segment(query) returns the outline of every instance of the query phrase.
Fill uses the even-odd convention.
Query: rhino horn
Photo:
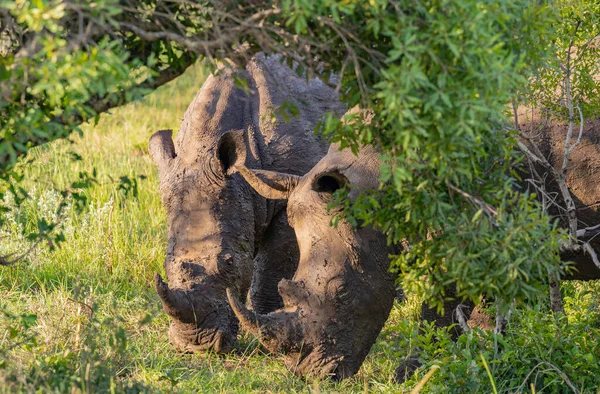
[[[268,199],[288,199],[290,194],[295,187],[299,184],[301,177],[295,175],[263,170],[252,170],[247,168],[243,165],[237,165],[236,168],[252,188],[262,196]]]
[[[259,320],[259,315],[247,309],[240,301],[237,296],[233,295],[231,289],[227,288],[226,292],[229,303],[234,313],[244,328],[252,334],[259,337],[260,332],[261,320],[264,322],[264,318]]]
[[[259,339],[260,342],[270,351],[274,353],[281,352],[285,353],[296,347],[302,340],[298,340],[301,335],[301,330],[295,318],[286,313],[276,312],[265,315],[258,314],[247,309],[232,292],[230,289],[226,289],[227,295],[230,306],[244,329]]]
[[[192,323],[196,320],[193,306],[189,299],[184,292],[170,289],[158,273],[154,277],[156,290],[162,302],[165,312],[170,316],[184,323]]]

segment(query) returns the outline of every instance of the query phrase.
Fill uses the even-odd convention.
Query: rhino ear
[[[227,174],[235,165],[244,165],[246,158],[246,145],[244,137],[244,130],[234,130],[226,132],[222,135],[218,143],[218,147],[216,155],[217,159],[221,164],[224,174]]]
[[[149,142],[149,153],[160,169],[166,167],[176,156],[174,144],[172,138],[172,130],[161,130],[151,135]]]
[[[262,196],[269,199],[288,199],[291,192],[298,184],[301,178],[299,176],[272,171],[258,170],[251,170],[242,165],[238,165],[236,168],[253,189]]]
[[[312,187],[313,190],[320,193],[325,193],[332,194],[336,191],[345,187],[348,183],[348,179],[343,175],[337,171],[333,171],[324,173],[318,175],[313,182]]]

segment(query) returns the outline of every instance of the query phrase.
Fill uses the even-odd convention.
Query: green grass
[[[251,336],[241,335],[237,351],[225,356],[210,354],[191,355],[175,352],[167,338],[168,319],[162,312],[151,282],[154,272],[164,273],[162,265],[166,249],[166,220],[159,196],[156,169],[147,153],[147,141],[152,133],[163,128],[177,129],[186,108],[206,77],[200,65],[147,97],[144,102],[128,105],[101,116],[97,125],[84,125],[82,136],[73,136],[73,143],[60,141],[35,150],[30,157],[34,160],[26,168],[25,186],[32,198],[9,215],[1,233],[0,253],[26,250],[29,243],[20,232],[34,229],[39,218],[52,219],[61,197],[53,190],[63,188],[76,180],[80,172],[97,172],[98,183],[85,190],[87,204],[81,213],[70,204],[59,221],[67,240],[53,252],[44,247],[37,248],[18,264],[0,270],[0,392],[260,392],[408,392],[435,364],[441,367],[424,386],[424,391],[489,392],[492,386],[481,359],[483,353],[499,392],[512,392],[539,361],[548,361],[565,371],[583,392],[592,392],[600,380],[599,366],[600,348],[589,338],[597,338],[600,319],[598,304],[600,289],[597,284],[565,284],[567,319],[554,319],[544,307],[517,311],[500,353],[496,338],[475,332],[452,344],[443,331],[426,330],[425,335],[417,335],[417,301],[411,298],[404,304],[395,306],[390,319],[364,365],[355,377],[338,383],[296,377],[285,369],[280,356],[266,354]],[[403,357],[417,346],[421,347],[425,365],[414,378],[401,386],[393,382],[394,370]],[[561,392],[562,380],[548,371],[536,376],[538,392],[545,387],[551,392]],[[138,196],[127,195],[118,188],[121,175],[137,181]],[[77,152],[84,160],[73,160],[70,152]]]

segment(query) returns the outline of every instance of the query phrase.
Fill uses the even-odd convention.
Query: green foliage
[[[526,95],[522,99],[525,104],[544,110],[544,115],[550,117],[568,119],[569,115],[566,107],[565,98],[566,91],[565,80],[569,79],[572,99],[575,106],[579,107],[584,118],[586,119],[595,117],[600,107],[600,86],[597,77],[600,71],[600,65],[598,61],[598,51],[600,28],[600,4],[594,1],[584,0],[561,0],[555,4],[558,14],[558,21],[555,33],[555,45],[551,47],[551,61],[546,67],[542,68],[525,91]],[[579,114],[575,113],[576,121],[579,122]]]
[[[390,243],[408,240],[412,248],[394,259],[393,266],[401,272],[404,286],[440,304],[447,284],[455,283],[460,297],[477,298],[480,293],[505,302],[521,301],[539,294],[548,277],[560,274],[557,251],[561,235],[540,213],[534,199],[515,194],[509,173],[515,164],[514,136],[505,131],[506,109],[537,71],[547,69],[547,60],[566,33],[558,18],[594,18],[595,6],[581,0],[554,5],[526,0],[511,1],[441,0],[399,1],[375,0],[367,2],[323,0],[315,1],[297,0],[265,1],[237,7],[227,2],[188,3],[144,1],[129,1],[126,6],[117,1],[88,2],[22,1],[1,3],[9,45],[0,65],[0,76],[7,87],[0,98],[1,114],[0,166],[7,170],[32,146],[66,136],[82,121],[94,119],[100,112],[135,99],[163,81],[159,76],[172,67],[181,72],[198,54],[207,57],[213,70],[220,58],[243,59],[260,50],[282,53],[288,61],[298,61],[297,71],[310,76],[320,70],[325,80],[339,70],[340,90],[350,107],[359,104],[375,114],[368,127],[358,122],[345,126],[333,118],[325,122],[324,132],[355,151],[364,143],[378,145],[384,161],[381,192],[360,198],[346,214],[350,220],[376,224],[389,236]],[[120,189],[124,194],[136,195],[137,178],[121,178]],[[278,109],[285,119],[295,116],[294,109],[284,106]],[[12,182],[7,171],[2,171],[4,182]],[[485,277],[483,268],[498,273]],[[580,88],[582,96],[591,92],[590,88]],[[53,229],[53,223],[41,223],[43,228]],[[581,29],[580,40],[588,38]],[[74,200],[82,195],[75,189]]]
[[[28,245],[19,226],[34,227],[42,217],[52,222],[62,196],[55,191],[78,180],[80,172],[96,174],[97,182],[81,192],[88,200],[81,212],[70,202],[64,207],[59,222],[67,241],[59,249],[33,251],[20,264],[0,269],[0,392],[67,392],[74,391],[132,393],[262,392],[266,387],[273,392],[337,392],[352,393],[377,392],[390,393],[409,392],[434,364],[441,367],[422,388],[427,393],[470,392],[490,392],[491,383],[482,361],[483,353],[499,393],[514,392],[532,370],[523,392],[532,392],[529,383],[535,383],[536,392],[565,392],[564,379],[546,365],[533,369],[541,361],[552,363],[583,393],[594,393],[598,382],[600,361],[596,334],[600,328],[599,283],[563,283],[566,320],[555,320],[546,307],[514,310],[505,339],[475,332],[453,344],[445,331],[429,329],[419,333],[420,299],[411,295],[406,302],[395,305],[386,327],[357,375],[341,382],[321,381],[296,377],[284,368],[281,355],[266,355],[254,339],[242,336],[236,352],[225,356],[210,354],[193,355],[176,352],[166,336],[169,321],[150,282],[153,272],[161,271],[166,247],[166,219],[157,188],[156,168],[142,148],[156,128],[174,128],[205,77],[205,70],[196,66],[190,73],[148,96],[146,102],[125,106],[99,118],[98,125],[82,125],[83,135],[74,138],[74,144],[59,141],[34,149],[20,185],[29,198],[7,216],[0,234],[6,240],[0,248]],[[395,367],[409,355],[420,356],[424,365],[402,386],[393,382]],[[125,196],[113,174],[123,174],[138,181],[138,197]],[[72,160],[74,151],[83,160]],[[5,195],[7,207],[14,204]],[[94,308],[92,317],[87,304]]]
[[[145,388],[137,382],[126,382],[116,379],[120,366],[130,362],[123,317],[119,314],[116,303],[108,308],[94,303],[90,304],[70,299],[74,303],[79,304],[76,321],[72,329],[74,343],[65,349],[54,348],[52,352],[47,352],[43,343],[39,341],[39,328],[38,317],[34,314],[22,314],[18,316],[5,312],[0,322],[0,327],[9,331],[8,341],[0,341],[0,368],[5,370],[0,376],[4,389],[42,389],[47,392],[67,392],[77,388],[82,392],[140,392]],[[23,364],[10,357],[24,351],[30,354],[25,359]],[[107,315],[97,316],[101,307]]]
[[[147,46],[138,38],[126,32],[111,33],[110,29],[119,24],[119,20],[126,17],[121,3],[115,0],[66,2],[54,0],[47,1],[1,0],[0,5],[0,82],[2,86],[0,93],[0,202],[10,192],[17,208],[27,197],[19,185],[22,178],[23,163],[18,162],[32,147],[61,138],[67,138],[83,122],[97,120],[98,115],[112,107],[139,99],[164,82],[157,81],[164,70],[172,68],[181,73],[194,59],[193,55],[182,55],[180,49],[166,41],[158,41],[152,47]],[[84,191],[96,182],[94,171],[80,173],[70,186],[59,190],[64,200],[58,205],[56,215],[60,215],[67,201],[73,201],[81,210],[87,203]],[[65,240],[57,222],[42,220],[34,231],[29,232],[28,238],[53,247]],[[121,179],[122,189],[126,194],[137,191],[135,180]],[[13,264],[21,255],[2,256],[1,265]],[[0,205],[0,210],[5,212],[10,208]],[[82,158],[73,156],[74,161]],[[0,216],[0,224],[5,218]]]
[[[26,152],[30,146],[30,141],[49,141],[69,135],[73,128],[83,121],[94,118],[97,114],[90,99],[105,96],[123,89],[130,89],[136,86],[135,81],[143,71],[140,59],[129,59],[128,49],[116,40],[102,39],[92,47],[85,47],[83,42],[79,43],[70,39],[73,33],[60,21],[68,16],[65,3],[59,1],[39,2],[17,1],[4,1],[0,6],[8,10],[23,31],[35,34],[35,39],[30,44],[31,48],[23,48],[16,53],[3,56],[0,65],[0,75],[4,88],[0,103],[2,114],[0,118],[0,129],[2,140],[0,155],[9,157],[1,163],[3,168],[15,163],[18,156]],[[87,14],[100,14],[106,17],[105,23],[112,23],[111,15],[119,10],[115,0],[92,4],[80,3],[81,17],[91,17]],[[141,92],[134,90],[130,94],[139,96]]]
[[[120,155],[121,166],[109,164],[90,151],[77,153],[63,145],[30,151],[36,146],[88,130],[81,122],[99,122],[102,111],[136,100],[180,73],[200,55],[212,60],[209,67],[214,70],[219,59],[247,57],[259,50],[282,53],[288,61],[300,61],[297,70],[310,76],[321,69],[325,81],[337,71],[343,96],[350,107],[358,104],[373,115],[367,123],[358,116],[345,123],[333,118],[325,120],[322,131],[356,152],[362,144],[375,144],[382,152],[381,189],[350,203],[341,192],[337,198],[350,222],[377,225],[395,244],[406,239],[410,247],[393,259],[406,290],[440,305],[448,286],[455,284],[458,296],[476,300],[482,295],[495,298],[500,309],[543,295],[547,278],[561,274],[557,252],[565,232],[554,227],[531,196],[515,193],[515,135],[506,130],[509,103],[535,104],[559,116],[568,115],[561,100],[566,80],[571,82],[574,105],[585,116],[596,113],[598,98],[596,50],[600,10],[597,2],[586,0],[536,1],[416,0],[387,1],[285,0],[241,5],[237,2],[77,1],[0,1],[0,228],[10,241],[2,244],[2,254],[8,260],[41,243],[64,248],[32,252],[25,257],[30,266],[0,272],[4,294],[30,295],[39,305],[36,311],[26,302],[10,299],[3,316],[2,381],[22,390],[39,387],[62,392],[75,386],[83,391],[130,390],[195,391],[209,383],[214,390],[257,389],[266,378],[282,390],[307,390],[312,382],[299,382],[282,372],[269,375],[264,369],[265,358],[233,358],[234,371],[226,372],[229,360],[195,359],[172,353],[164,337],[166,318],[155,324],[146,311],[149,301],[159,304],[147,283],[151,271],[157,271],[164,251],[164,220],[155,188],[155,174],[146,162],[128,165],[157,123],[146,123],[142,138]],[[406,386],[412,386],[434,363],[443,367],[427,381],[427,391],[511,391],[530,378],[539,386],[558,393],[568,377],[578,388],[597,386],[598,347],[584,333],[598,330],[598,312],[586,293],[569,287],[566,317],[554,319],[541,307],[516,310],[506,338],[474,332],[452,344],[446,332],[429,328],[419,334],[415,321],[397,318],[392,328],[402,343],[380,342],[362,374],[347,383],[314,382],[318,390],[358,391],[371,384],[381,390],[398,391],[389,380],[395,346],[401,359],[419,346],[425,366]],[[74,288],[97,286],[85,295],[96,300],[89,314],[66,312],[73,322],[81,322],[80,347],[71,345],[72,333],[59,340],[39,341],[52,312],[60,316],[62,296],[79,300]],[[192,93],[201,85],[189,79],[162,99],[161,105],[181,104],[175,112],[181,114]],[[131,119],[124,117],[110,125],[113,141],[124,138],[119,130],[131,128]],[[34,188],[31,172],[41,175],[50,163],[61,163]],[[263,374],[248,376],[238,366],[254,362]],[[276,112],[287,119],[296,116],[296,109],[283,104]],[[130,112],[136,128],[153,116]],[[108,156],[108,140],[95,141]],[[177,128],[176,116],[169,114],[169,127]],[[40,302],[55,302],[44,314]],[[128,310],[132,316],[120,318],[116,310]],[[260,354],[255,343],[245,350]]]
[[[477,300],[480,293],[501,300],[521,302],[541,294],[548,277],[560,274],[558,248],[562,232],[552,226],[533,198],[515,193],[512,169],[518,163],[514,135],[505,131],[507,106],[538,67],[543,66],[553,35],[554,12],[551,6],[528,1],[412,1],[359,3],[343,11],[357,26],[361,17],[369,20],[357,33],[360,42],[378,42],[372,49],[384,56],[379,69],[359,74],[348,70],[343,79],[351,104],[360,101],[361,80],[368,86],[366,103],[374,115],[367,126],[358,118],[343,123],[330,119],[324,127],[334,139],[356,151],[361,143],[376,144],[382,152],[381,191],[360,197],[351,207],[340,194],[337,201],[346,205],[349,220],[375,224],[388,235],[390,242],[409,241],[410,247],[394,259],[393,265],[401,274],[404,287],[427,297],[440,307],[446,286],[455,283],[459,296]]]
[[[567,308],[567,316],[554,317],[547,308],[538,306],[534,309],[517,309],[512,317],[506,336],[499,336],[477,329],[452,341],[446,329],[438,329],[426,324],[422,332],[414,331],[412,336],[401,341],[398,345],[401,350],[398,355],[405,358],[407,346],[422,349],[418,354],[423,364],[418,374],[410,379],[413,385],[435,364],[441,367],[426,384],[427,392],[493,392],[492,383],[496,386],[498,392],[532,392],[531,385],[539,392],[560,393],[572,391],[568,384],[585,393],[592,393],[599,384],[600,360],[598,343],[584,333],[597,330],[600,321],[597,306],[581,297],[573,298]],[[583,309],[586,316],[581,321],[577,318]],[[576,285],[590,290],[588,286]]]

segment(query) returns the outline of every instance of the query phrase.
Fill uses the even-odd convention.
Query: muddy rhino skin
[[[225,291],[228,287],[245,296],[250,286],[251,303],[258,312],[267,313],[282,305],[276,287],[280,279],[291,277],[299,258],[293,230],[288,226],[284,201],[268,201],[253,191],[238,173],[228,176],[227,171],[240,158],[254,167],[301,175],[310,170],[327,151],[327,145],[313,131],[326,112],[342,114],[344,110],[335,91],[317,79],[308,81],[281,63],[278,56],[267,57],[259,53],[243,70],[226,69],[208,78],[186,112],[174,142],[170,130],[159,131],[150,138],[149,151],[159,168],[160,190],[168,222],[168,247],[165,263],[168,285],[159,275],[155,276],[156,289],[166,312],[172,320],[168,335],[175,346],[184,351],[204,351],[229,352],[237,334],[238,323],[227,302]],[[285,123],[275,111],[285,102],[295,104],[300,114]],[[235,80],[246,80],[247,91],[244,86]],[[235,146],[245,146],[239,151]]]
[[[256,313],[245,308],[235,295],[233,290],[228,290],[229,300],[243,327],[257,336],[270,351],[284,354],[288,368],[297,374],[341,379],[351,376],[357,372],[388,317],[395,296],[394,275],[388,271],[389,261],[388,254],[394,251],[387,246],[385,235],[369,226],[355,229],[346,221],[340,221],[336,228],[329,225],[335,211],[328,212],[327,207],[333,192],[344,186],[351,186],[350,198],[354,198],[358,192],[378,187],[378,156],[371,146],[362,148],[358,157],[334,144],[324,158],[308,173],[301,177],[295,175],[253,170],[239,165],[239,171],[255,190],[268,198],[288,198],[287,210],[289,221],[295,231],[300,249],[300,259],[296,273],[291,280],[285,279],[280,282],[278,288],[283,301],[283,307],[268,314]]]

